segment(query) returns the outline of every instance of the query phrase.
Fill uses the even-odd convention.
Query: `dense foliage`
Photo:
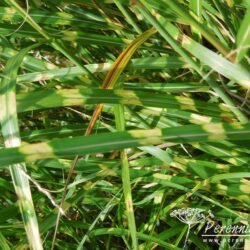
[[[246,0],[134,0],[2,0],[0,4],[0,61],[1,65],[0,98],[0,120],[1,124],[0,145],[0,248],[5,249],[223,249],[249,249],[249,239],[241,233],[239,237],[223,236],[225,227],[230,225],[247,226],[249,220],[250,188],[249,178],[250,98],[249,48],[250,44],[250,2]],[[208,221],[222,230],[216,233],[219,244],[212,235],[211,242],[207,242],[207,225]],[[214,234],[214,226],[208,231]]]

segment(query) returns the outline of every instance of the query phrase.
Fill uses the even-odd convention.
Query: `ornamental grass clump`
[[[250,197],[249,170],[250,108],[249,103],[250,83],[249,62],[250,34],[250,6],[247,0],[201,0],[163,1],[142,0],[138,1],[118,0],[95,1],[91,0],[3,0],[0,4],[0,122],[1,126],[0,143],[0,249],[8,249],[205,249],[248,249],[248,234],[246,230],[233,234],[226,232],[228,228],[248,228]]]

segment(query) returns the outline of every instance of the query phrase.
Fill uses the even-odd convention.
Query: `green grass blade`
[[[197,29],[215,48],[225,56],[227,56],[229,53],[230,52],[228,48],[227,48],[213,35],[211,31],[207,29],[207,28],[192,17],[178,2],[171,0],[170,0],[165,3],[168,6],[185,20],[193,27]]]
[[[191,14],[190,12],[190,15],[194,15],[194,19],[195,17],[197,21],[200,22],[202,18],[202,0],[190,0],[189,3],[189,7],[192,12]],[[194,34],[196,38],[196,40],[201,41],[201,33],[191,26],[191,30],[192,29]]]
[[[23,62],[21,66],[29,71],[33,71],[37,72],[38,71],[42,71],[51,70],[57,68],[56,65],[53,64],[47,61],[41,60],[38,59],[33,56],[29,55],[26,55],[23,60]],[[15,55],[18,54],[18,50],[13,49],[12,47],[6,39],[2,37],[0,37],[0,58],[5,61]]]
[[[170,142],[185,143],[197,142],[216,141],[227,140],[231,141],[236,140],[250,140],[250,124],[238,125],[231,125],[227,123],[209,123],[211,124],[197,125],[188,125],[177,127],[161,129],[143,130],[135,130],[124,132],[117,132],[94,135],[86,137],[79,137],[60,139],[56,139],[49,142],[45,142],[34,144],[23,145],[18,148],[8,149],[0,149],[0,163],[5,166],[9,164],[18,163],[23,161],[27,162],[31,162],[38,159],[72,156],[76,154],[88,154],[102,152],[107,152],[113,150],[163,143],[166,141]]]
[[[124,197],[126,208],[126,213],[128,222],[129,232],[132,239],[132,249],[137,250],[138,248],[138,242],[136,232],[137,232],[136,227],[133,204],[133,203],[130,180],[129,165],[127,154],[125,150],[121,150],[120,153],[121,164],[122,170],[122,175],[123,189]],[[116,124],[117,131],[125,131],[125,124],[124,109],[123,105],[115,105],[114,110],[115,114]]]
[[[48,90],[37,91],[29,93],[24,93],[17,95],[18,111],[19,112],[57,107],[70,106],[82,106],[88,104],[96,104],[100,103],[119,104],[134,105],[150,107],[169,108],[184,110],[189,110],[207,115],[218,117],[233,117],[228,106],[222,104],[208,103],[181,96],[173,96],[164,94],[156,94],[152,96],[150,92],[135,90],[122,90],[118,89],[114,90],[94,89],[62,89],[57,91]]]
[[[1,232],[0,235],[0,245],[1,249],[7,250],[11,250],[10,246],[8,245],[8,241],[7,240],[2,234]]]
[[[16,99],[15,94],[16,80],[17,72],[22,61],[27,52],[38,45],[34,45],[22,50],[20,53],[8,60],[3,73],[3,77],[1,82],[0,97],[0,104],[1,108],[0,113],[1,129],[5,144],[6,147],[15,147],[20,146],[21,143],[19,133],[18,121],[16,107]],[[11,165],[10,168],[12,179],[18,199],[18,202],[23,220],[24,225],[29,243],[31,249],[43,249],[39,233],[39,230],[33,203],[28,179],[25,173],[25,164],[20,162],[17,164]]]
[[[86,28],[87,27],[91,26],[92,29],[121,29],[118,25],[106,23],[102,21],[93,20],[89,20],[77,17],[74,17],[74,15],[64,12],[53,12],[37,10],[33,11],[34,10],[30,10],[29,14],[32,19],[37,23],[42,24],[60,26],[77,26]],[[21,23],[23,20],[22,16],[17,12],[14,8],[0,7],[0,21],[10,21],[15,24],[17,23]]]
[[[154,242],[167,249],[174,250],[179,250],[181,249],[177,247],[162,240],[152,236],[146,235],[142,233],[137,232],[136,234],[139,239],[146,241]],[[100,228],[102,229],[97,229],[92,232],[91,235],[92,237],[105,234],[118,235],[116,236],[126,235],[128,234],[127,230],[123,229],[115,228]]]
[[[189,55],[176,41],[181,34],[180,34],[179,30],[161,16],[160,16],[152,9],[146,4],[144,0],[140,0],[145,4],[145,7],[140,5],[140,11],[145,18],[155,27],[161,35],[173,48],[176,52],[182,56],[185,61],[189,63],[192,68],[202,77],[202,80],[205,80],[209,85],[220,97],[223,101],[225,103],[229,106],[233,113],[237,116],[240,121],[244,122],[248,122],[248,118],[238,109],[232,100],[224,90],[217,84],[215,80],[208,75],[201,71],[200,66],[197,62],[192,59]],[[186,46],[185,49],[193,50],[192,43],[197,44],[193,40],[189,38],[188,43],[186,43],[190,46]],[[156,20],[150,11],[154,13],[157,17]],[[245,72],[245,69],[241,69],[246,73],[243,73],[248,75],[248,72]],[[224,58],[221,59],[225,60]],[[198,45],[201,46],[203,45]],[[191,52],[193,51],[188,51]]]
[[[115,4],[116,4],[119,9],[123,14],[128,23],[135,29],[138,34],[141,34],[142,32],[142,30],[141,29],[133,19],[133,18],[120,2],[119,0],[113,0]]]
[[[89,71],[81,64],[77,58],[73,55],[69,51],[64,45],[62,41],[58,40],[51,40],[50,35],[36,23],[32,17],[27,13],[25,11],[15,0],[4,0],[4,1],[15,9],[24,19],[27,22],[39,33],[49,42],[50,42],[52,46],[63,54],[71,61],[77,65],[79,67],[86,73]],[[90,75],[93,80],[98,82],[95,77],[91,74]]]
[[[137,58],[133,59],[128,63],[127,68],[128,71],[148,69],[154,70],[167,69],[188,68],[189,65],[179,58],[177,57],[165,56],[160,57],[151,57]],[[54,68],[47,70],[37,70],[36,72],[24,74],[18,76],[18,83],[31,82],[35,82],[43,80],[48,80],[57,79],[61,80],[81,75],[86,73],[81,68],[77,67],[68,67],[64,68]],[[112,67],[112,63],[102,63],[100,64],[91,64],[85,65],[89,72],[87,75],[90,73],[108,72]],[[26,65],[30,68],[30,62],[27,61]]]
[[[229,79],[235,81],[245,88],[248,89],[250,88],[250,74],[245,68],[238,64],[234,64],[229,61],[221,56],[208,49],[201,45],[193,41],[191,42],[189,38],[185,35],[184,38],[182,42],[183,47],[187,49],[200,60],[201,60],[203,64],[208,65],[212,70],[217,72],[223,75]]]
[[[249,7],[243,19],[239,30],[237,34],[236,42],[237,48],[238,49],[236,59],[238,62],[242,60],[242,58],[246,55],[249,50],[250,42],[250,7]]]

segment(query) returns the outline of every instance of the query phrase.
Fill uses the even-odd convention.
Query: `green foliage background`
[[[209,220],[220,226],[231,225],[248,225],[250,197],[249,170],[250,108],[249,104],[250,78],[249,65],[250,27],[250,5],[248,0],[142,0],[138,1],[116,0],[61,0],[2,0],[0,4],[0,119],[1,123],[0,146],[0,249],[207,249],[248,249],[249,241],[246,236],[240,245],[230,244],[227,237],[222,237],[219,245],[214,243],[208,244],[203,241],[205,222],[198,223],[189,230],[187,221],[196,221],[183,213],[182,222],[170,215],[171,211],[182,208],[201,208]]]

